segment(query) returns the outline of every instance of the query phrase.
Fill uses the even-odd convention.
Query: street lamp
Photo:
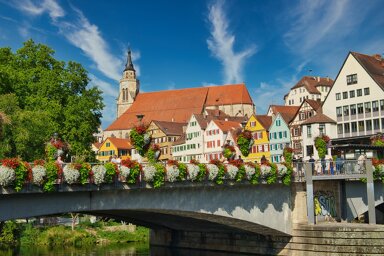
[[[140,123],[141,123],[142,120],[144,116],[143,114],[137,114],[136,116]]]

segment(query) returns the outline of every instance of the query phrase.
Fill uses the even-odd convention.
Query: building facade
[[[301,126],[303,122],[312,117],[321,109],[321,101],[305,99],[300,106],[298,110],[292,119],[289,124],[291,140],[291,147],[293,151],[295,158],[299,158],[304,156],[303,153],[303,147],[302,126]]]
[[[269,129],[270,156],[272,162],[277,163],[282,162],[283,151],[285,147],[290,147],[291,141],[290,130],[286,120],[283,117],[279,112],[277,115],[272,122],[272,123]],[[288,122],[290,121],[289,119]]]
[[[333,87],[330,92],[323,105],[323,112],[333,119],[337,121],[337,132],[333,138],[332,143],[343,143],[370,144],[369,137],[376,133],[384,131],[384,63],[383,58],[379,55],[375,55],[371,56],[354,52],[350,52],[346,58],[338,74]]]
[[[317,100],[324,101],[333,84],[333,80],[327,77],[325,78],[318,77],[304,76],[297,84],[293,86],[289,92],[284,97],[286,107],[287,106],[299,106],[306,99]]]
[[[254,142],[249,154],[244,160],[253,162],[256,161],[260,163],[261,158],[264,156],[270,161],[270,154],[269,139],[268,130],[272,122],[272,117],[265,115],[252,115],[245,126],[245,130],[251,131],[253,138]]]
[[[110,137],[112,138],[107,138],[101,145],[99,149],[97,157],[96,157],[98,161],[103,162],[108,162],[115,155],[121,159],[122,160],[129,158],[130,158],[130,154],[132,147],[129,140],[125,139],[116,138]]]

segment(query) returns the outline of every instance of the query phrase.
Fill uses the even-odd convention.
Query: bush
[[[20,231],[16,222],[12,221],[7,221],[1,225],[0,226],[1,231],[0,236],[0,245],[7,246],[7,245],[10,246],[15,245],[18,243],[19,233]]]

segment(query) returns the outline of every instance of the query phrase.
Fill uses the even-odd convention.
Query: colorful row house
[[[123,139],[111,137],[108,137],[101,145],[98,151],[98,155],[96,157],[97,160],[101,162],[106,162],[110,161],[113,156],[117,156],[118,157],[122,160],[129,158],[130,158],[130,153],[132,148],[133,148],[129,140],[127,139]]]
[[[251,132],[253,137],[254,142],[249,154],[245,159],[247,161],[255,162],[255,161],[259,162],[263,156],[268,160],[270,160],[270,150],[269,141],[268,130],[272,122],[272,117],[265,115],[252,115],[249,119],[244,129]]]

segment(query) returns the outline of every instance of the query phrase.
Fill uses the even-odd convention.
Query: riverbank
[[[99,245],[139,242],[138,243],[148,244],[149,238],[149,229],[142,227],[137,227],[133,225],[123,225],[123,224],[111,221],[106,222],[100,221],[93,223],[86,221],[75,226],[74,230],[70,227],[62,225],[50,226],[43,226],[24,223],[18,223],[11,221],[3,223],[0,236],[0,243],[1,247],[37,246],[60,247],[66,246],[83,247]]]

